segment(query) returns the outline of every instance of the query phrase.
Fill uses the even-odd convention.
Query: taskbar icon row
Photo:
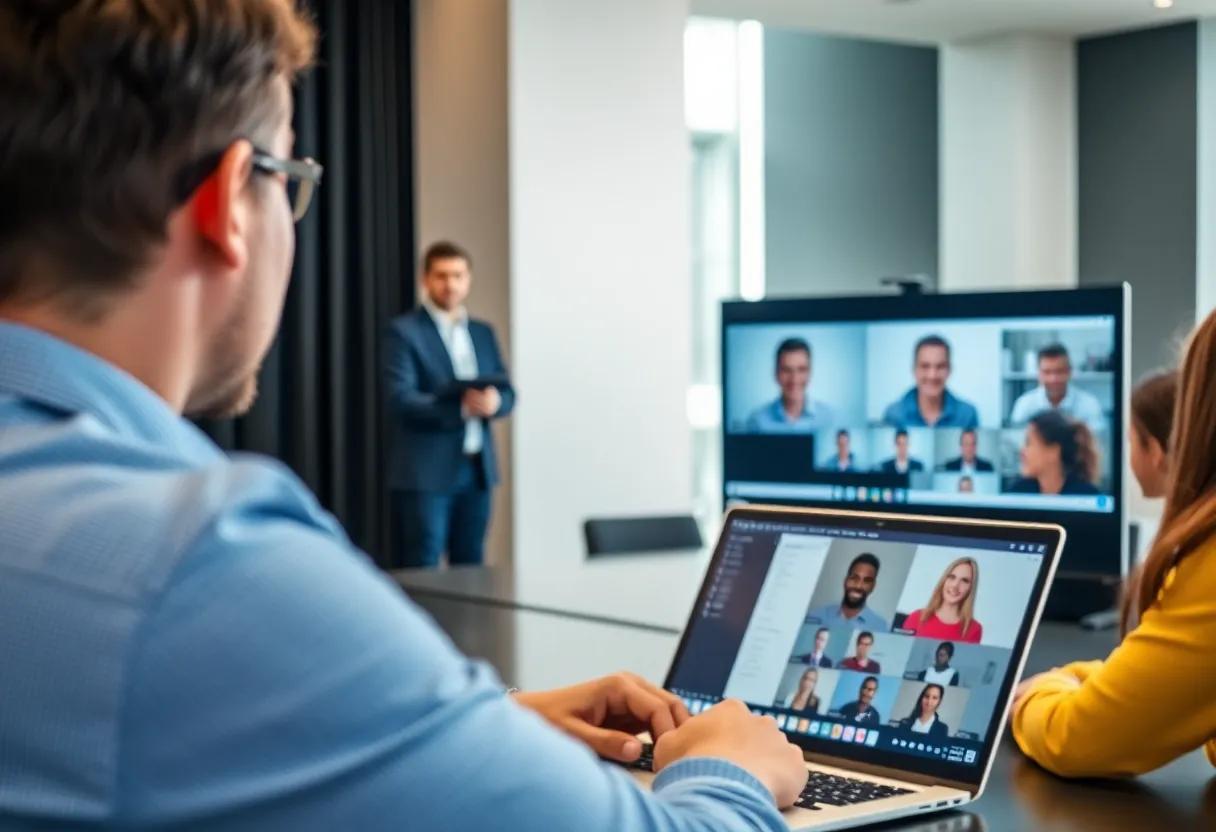
[[[749,706],[753,713],[774,719],[780,729],[789,734],[800,735],[875,747],[880,742],[880,732],[876,729],[872,729],[783,713],[754,706]],[[711,708],[721,700],[715,697],[704,698],[691,695],[682,695],[683,700],[691,715],[696,715]],[[678,696],[682,692],[676,691]]]

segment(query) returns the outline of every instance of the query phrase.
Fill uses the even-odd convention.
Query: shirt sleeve
[[[1216,654],[1211,645],[1211,622],[1216,619],[1216,563],[1205,564],[1216,552],[1199,552],[1182,561],[1175,580],[1106,662],[1077,663],[1043,675],[1013,711],[1013,735],[1024,752],[1045,768],[1065,777],[1128,777],[1151,771],[1207,743],[1216,722]]]
[[[462,829],[675,832],[786,829],[770,793],[752,776],[724,760],[685,760],[661,772],[653,794],[511,701],[486,665],[464,658],[430,620],[350,545],[263,502],[220,517],[207,537],[194,546],[144,621],[130,662],[120,739],[117,826],[239,831],[276,829]]]

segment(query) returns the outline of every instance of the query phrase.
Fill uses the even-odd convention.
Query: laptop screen
[[[980,782],[1060,541],[1058,529],[862,515],[738,509],[730,515],[666,683],[696,713],[726,698],[741,699],[759,713],[773,716],[792,739],[810,751],[966,782]]]

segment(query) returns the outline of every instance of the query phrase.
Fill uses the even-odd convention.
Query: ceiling
[[[1070,37],[1086,36],[1160,25],[1207,16],[1216,16],[1216,0],[1174,0],[1171,9],[1155,9],[1152,0],[690,0],[693,15],[755,20],[777,27],[810,29],[826,33],[918,43],[940,43],[1014,34],[1041,34]]]

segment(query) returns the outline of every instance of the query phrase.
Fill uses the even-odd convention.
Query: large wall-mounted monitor
[[[1119,286],[1083,290],[817,298],[724,303],[723,310],[723,477],[725,502],[831,506],[954,516],[1059,522],[1069,529],[1071,542],[1060,574],[1118,576],[1126,570],[1124,427],[1128,380],[1129,288]]]

